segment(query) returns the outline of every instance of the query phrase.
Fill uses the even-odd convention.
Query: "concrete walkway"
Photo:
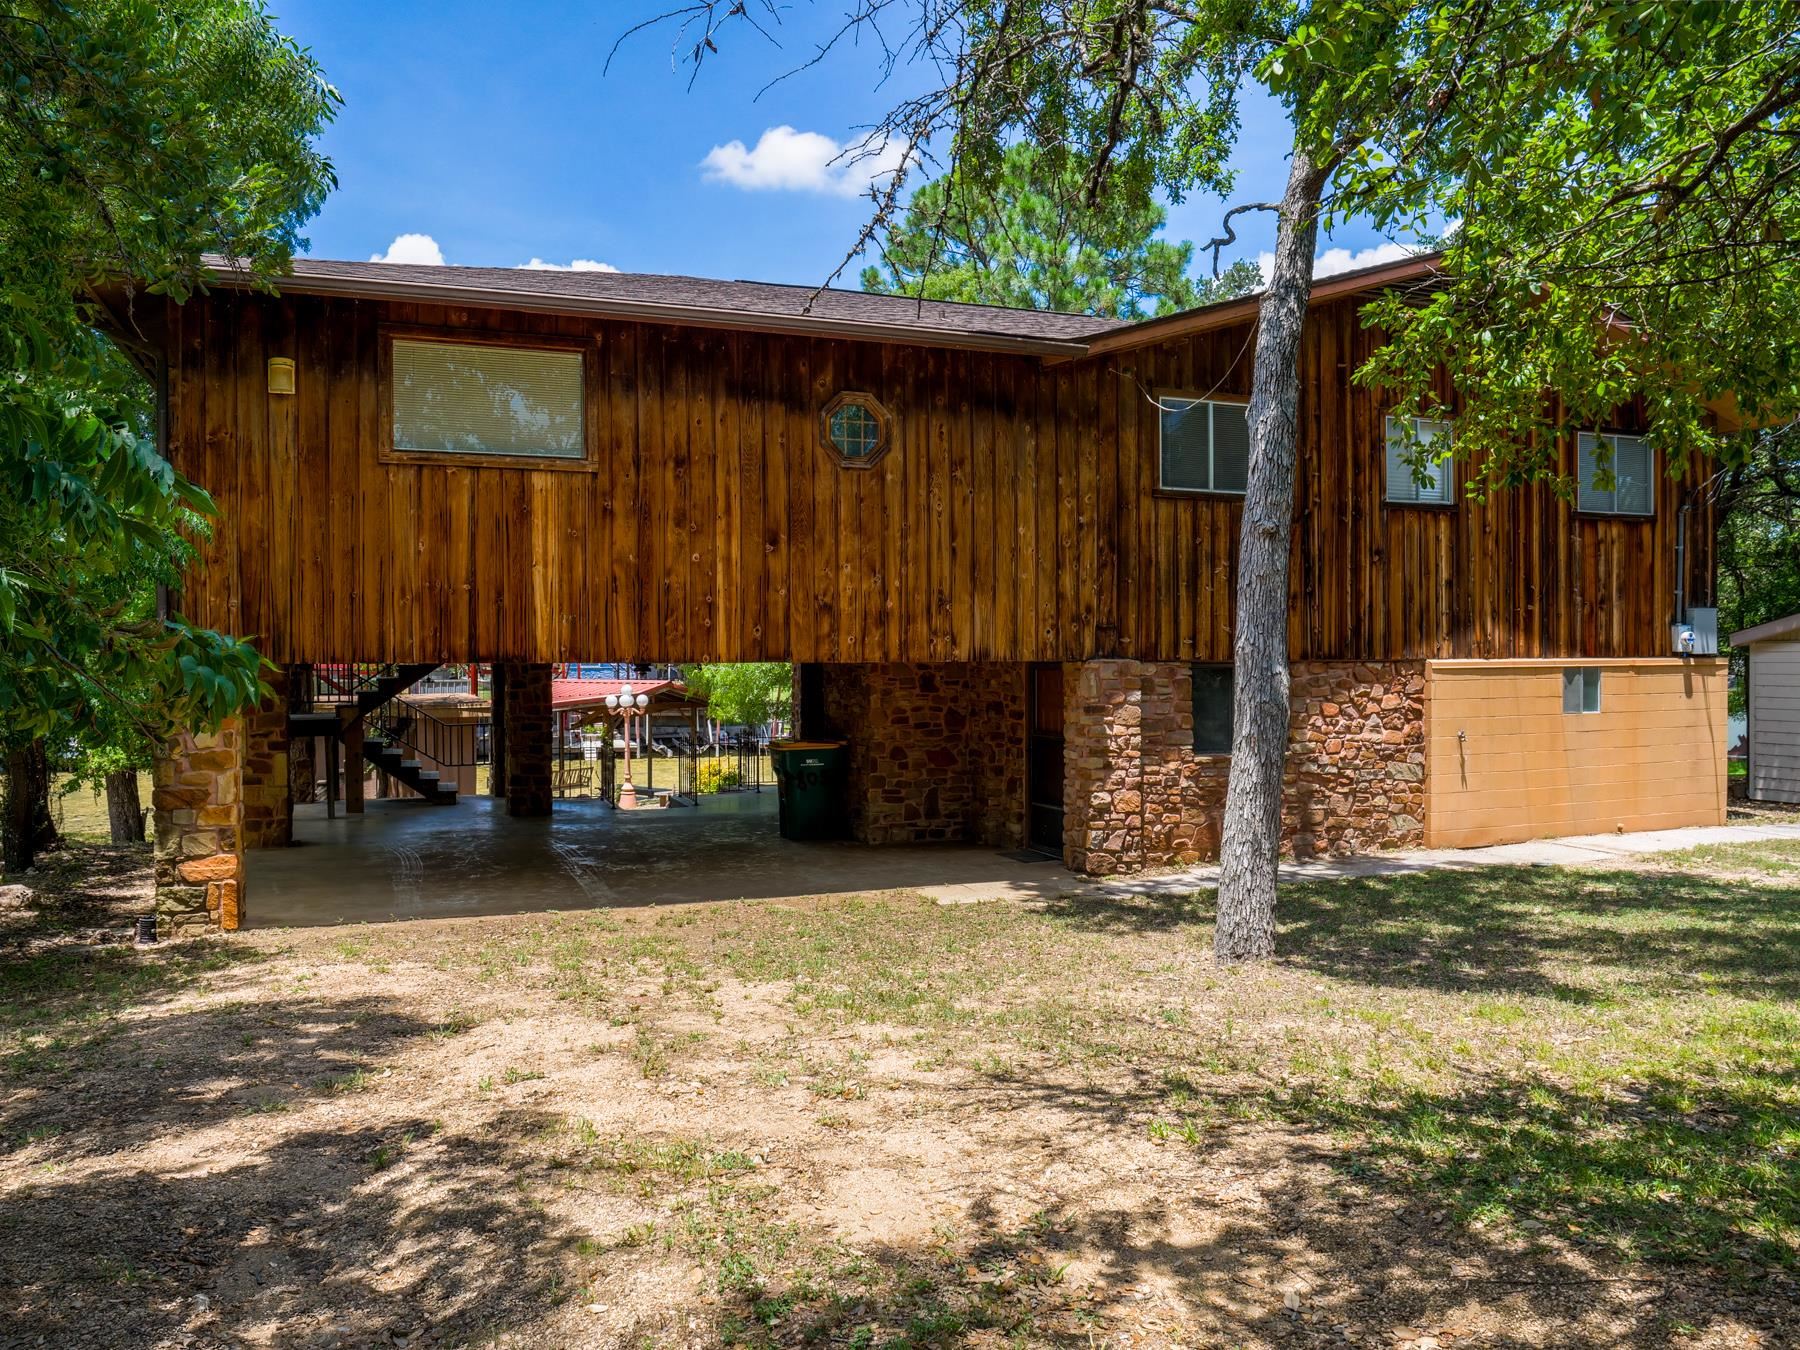
[[[847,842],[795,843],[778,836],[775,791],[704,796],[699,807],[617,812],[593,800],[557,801],[551,819],[510,820],[499,801],[467,796],[454,806],[435,806],[416,800],[370,800],[365,814],[326,819],[322,805],[297,807],[292,847],[254,851],[247,858],[247,924],[252,927],[303,926],[794,897],[1027,881],[1049,873],[1068,878],[1058,863],[1031,864],[987,847],[949,845],[870,847]]]
[[[1739,843],[1770,839],[1800,840],[1800,821],[1792,824],[1736,825],[1566,837],[1479,848],[1406,851],[1300,863],[1284,862],[1279,875],[1289,881],[1401,875],[1425,871],[1468,869],[1496,866],[1578,866],[1617,863],[1648,855],[1680,851],[1704,845]],[[1035,900],[1070,894],[1152,897],[1182,895],[1216,887],[1219,867],[1207,864],[1172,872],[1097,881],[1053,867],[1053,875],[1025,875],[1003,882],[957,884],[922,888],[923,893],[944,905],[1003,900]]]
[[[619,813],[592,801],[562,801],[549,820],[511,820],[491,798],[468,798],[451,808],[414,801],[371,801],[366,815],[327,820],[319,806],[296,810],[295,847],[254,852],[247,859],[248,922],[258,927],[400,920],[913,890],[945,904],[1049,900],[1071,896],[1149,897],[1188,894],[1217,885],[1216,864],[1147,876],[1098,880],[1070,873],[1054,858],[957,845],[869,847],[850,843],[794,843],[778,837],[773,792],[706,797],[698,808]],[[1481,849],[1406,852],[1284,866],[1286,879],[1331,879],[1501,865],[1597,865],[1704,844],[1800,838],[1800,821],[1549,840]]]

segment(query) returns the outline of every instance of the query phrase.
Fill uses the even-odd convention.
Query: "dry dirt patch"
[[[1782,1344],[1796,1337],[1795,1037],[1800,881],[1780,856],[1732,856],[1729,886],[1684,872],[1495,872],[1295,888],[1284,901],[1284,961],[1263,971],[1215,972],[1204,903],[939,907],[907,895],[266,933],[134,951],[115,940],[145,883],[141,863],[107,850],[64,860],[7,918],[0,1110],[0,1343],[63,1345],[659,1345]]]

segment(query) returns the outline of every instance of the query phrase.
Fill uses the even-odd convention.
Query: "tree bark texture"
[[[318,800],[317,776],[318,771],[315,759],[317,738],[310,736],[293,737],[290,744],[290,790],[293,801],[297,804],[309,804]]]
[[[140,842],[144,839],[144,815],[140,799],[136,769],[126,769],[109,773],[105,780],[110,840],[114,844]]]
[[[45,745],[42,739],[36,739],[16,748],[7,755],[5,810],[0,815],[0,861],[8,872],[22,871],[32,866],[41,852],[55,844],[58,835],[49,807],[50,772]]]
[[[1274,911],[1279,854],[1284,764],[1289,723],[1288,587],[1294,488],[1301,337],[1311,291],[1320,199],[1327,172],[1297,145],[1280,210],[1275,261],[1260,307],[1250,405],[1250,460],[1241,531],[1234,645],[1235,676],[1233,750],[1223,819],[1214,954],[1220,964],[1268,958],[1274,952]]]

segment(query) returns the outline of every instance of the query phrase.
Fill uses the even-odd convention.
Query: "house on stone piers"
[[[178,599],[190,619],[247,635],[286,673],[320,663],[381,663],[391,684],[440,662],[496,662],[504,674],[505,811],[526,818],[552,810],[547,763],[551,664],[570,660],[796,662],[800,734],[842,736],[851,746],[848,815],[859,839],[886,844],[931,840],[1055,851],[1080,871],[1106,873],[1211,856],[1229,763],[1235,553],[1247,465],[1252,299],[1133,323],[808,288],[613,274],[298,261],[277,295],[258,293],[230,277],[181,306],[153,297],[113,297],[120,331],[131,332],[161,381],[167,455],[216,497],[222,513]],[[1286,843],[1296,854],[1497,842],[1538,835],[1714,823],[1723,817],[1724,666],[1706,651],[1704,611],[1678,612],[1713,593],[1711,502],[1696,491],[1702,469],[1671,479],[1654,463],[1638,409],[1570,438],[1559,448],[1581,486],[1574,502],[1541,485],[1466,500],[1448,469],[1420,485],[1388,450],[1395,411],[1351,376],[1378,342],[1358,309],[1374,290],[1430,283],[1427,258],[1322,280],[1305,326],[1289,631],[1295,661]],[[283,740],[296,712],[284,702],[204,738],[182,738],[158,770],[157,831],[168,902],[232,927],[245,906],[241,852],[284,844],[293,826]],[[1610,440],[1617,481],[1605,482],[1595,459]],[[1701,641],[1677,644],[1670,630],[1697,620]]]

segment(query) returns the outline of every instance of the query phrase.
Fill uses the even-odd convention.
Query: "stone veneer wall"
[[[997,847],[1020,847],[1024,841],[1025,667],[1015,663],[890,663],[825,666],[825,708],[834,733],[849,740],[849,823],[854,838],[870,843],[974,841]]]
[[[1186,664],[1103,660],[1069,665],[1065,670],[1065,859],[1074,871],[1108,874],[1216,858],[1230,757],[1194,754],[1191,668]],[[1300,857],[1340,855],[1423,844],[1425,665],[1421,662],[1383,663],[1301,662],[1292,668],[1290,740],[1284,791],[1284,850]]]
[[[289,846],[292,842],[293,804],[288,723],[290,682],[287,671],[279,671],[267,679],[274,693],[244,718],[244,749],[242,784],[244,846],[251,849]]]
[[[237,929],[243,916],[243,723],[229,718],[217,732],[208,734],[179,733],[157,758],[153,770],[156,906],[160,928],[169,933],[189,928]]]
[[[551,760],[552,720],[552,668],[546,663],[508,663],[501,678],[503,686],[505,789],[508,816],[538,817],[551,815],[553,800]]]

